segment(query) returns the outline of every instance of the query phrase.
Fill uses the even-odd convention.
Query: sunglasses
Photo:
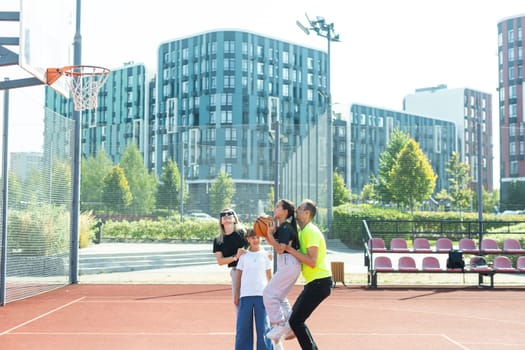
[[[225,216],[230,216],[234,215],[234,212],[233,211],[229,211],[227,212],[221,212],[220,215],[221,218]]]

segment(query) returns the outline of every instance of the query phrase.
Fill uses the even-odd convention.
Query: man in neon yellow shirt
[[[326,259],[326,242],[323,235],[317,226],[312,223],[317,211],[316,205],[312,200],[306,199],[296,208],[296,219],[299,225],[299,242],[300,248],[297,250],[290,246],[285,247],[287,251],[301,262],[301,271],[306,283],[303,290],[297,299],[293,307],[291,315],[289,319],[289,326],[294,333],[302,349],[318,349],[318,348],[305,322],[322,301],[330,295],[333,283],[330,270],[327,266]]]

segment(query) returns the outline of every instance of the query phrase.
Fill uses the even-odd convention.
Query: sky
[[[156,66],[157,49],[161,43],[215,29],[239,29],[322,50],[327,50],[327,40],[312,32],[308,37],[296,24],[297,19],[307,27],[306,13],[312,20],[319,16],[332,23],[341,41],[331,43],[331,87],[333,103],[342,106],[358,103],[402,111],[403,98],[418,88],[445,84],[450,88],[465,87],[493,94],[493,119],[497,122],[497,23],[506,17],[525,14],[525,0],[375,0],[357,1],[325,0],[321,1],[303,0],[268,0],[259,2],[246,0],[206,0],[180,1],[152,0],[83,0],[81,14],[82,64],[102,66],[112,69],[121,67],[126,62],[144,63],[152,73]],[[10,10],[5,4],[19,0],[2,0],[1,10]],[[499,154],[495,154],[495,165],[499,167]]]

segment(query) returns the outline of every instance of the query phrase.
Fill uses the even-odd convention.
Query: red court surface
[[[235,312],[231,299],[229,285],[130,284],[102,285],[97,284],[81,285],[69,286],[31,298],[10,303],[0,309],[0,350],[36,349],[40,350],[85,349],[133,350],[138,349],[158,350],[167,349],[234,349]],[[330,297],[314,312],[308,323],[320,349],[474,349],[478,350],[509,349],[525,349],[525,288],[486,289],[473,287],[408,289],[391,287],[384,289],[371,290],[355,286],[349,287],[337,286]],[[284,343],[284,349],[300,349],[295,339]],[[294,301],[303,286],[297,285],[290,295],[290,301]]]

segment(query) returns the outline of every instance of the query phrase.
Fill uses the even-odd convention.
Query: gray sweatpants
[[[294,257],[286,252],[277,256],[277,270],[263,291],[263,300],[271,325],[278,324],[284,324],[288,319],[291,312],[291,306],[287,298],[287,296],[296,282],[301,272],[301,263]]]

